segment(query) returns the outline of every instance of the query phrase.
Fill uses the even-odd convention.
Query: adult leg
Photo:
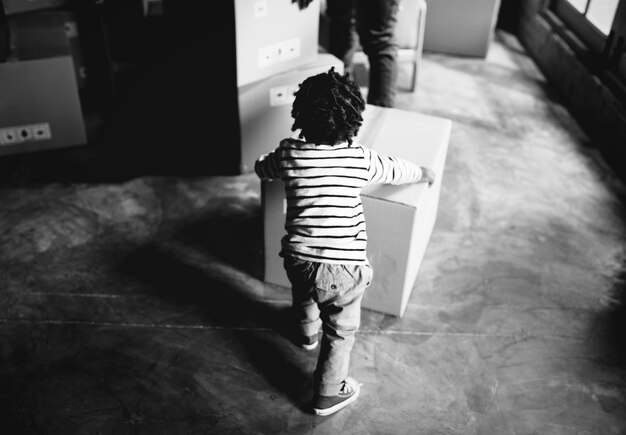
[[[395,103],[398,68],[397,62],[398,52],[398,47],[395,36],[395,32],[399,7],[399,0],[359,0],[356,5],[356,29],[361,44],[369,62],[369,84],[367,96],[367,103],[385,107],[393,107]]]
[[[345,71],[352,75],[353,71],[353,65],[352,58],[357,46],[357,39],[355,27],[355,18],[354,14],[355,2],[361,0],[327,0],[325,13],[329,21],[329,52],[341,60],[344,64]]]

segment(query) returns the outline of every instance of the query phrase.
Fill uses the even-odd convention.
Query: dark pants
[[[398,46],[395,37],[395,31],[400,0],[327,0],[326,14],[329,20],[330,31],[329,38],[329,52],[343,61],[347,72],[352,72],[352,57],[357,47],[357,34],[359,42],[368,58],[369,64],[369,84],[367,96],[367,103],[385,107],[391,107],[395,106],[396,85],[398,72],[397,59]]]

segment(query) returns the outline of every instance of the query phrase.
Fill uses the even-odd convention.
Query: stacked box
[[[17,14],[48,9],[59,7],[69,3],[70,0],[0,0],[5,13],[7,16]]]
[[[422,183],[397,186],[377,184],[363,189],[362,196],[369,240],[368,245],[368,257],[374,269],[374,278],[363,299],[364,308],[396,316],[403,316],[436,220],[441,185],[452,123],[447,119],[391,108],[384,108],[368,105],[364,113],[364,124],[356,140],[380,153],[405,158],[422,166],[432,167],[436,174],[436,182],[430,187]],[[265,261],[264,278],[266,282],[290,287],[279,255],[281,239],[285,232],[284,228],[286,204],[282,181],[262,182],[262,202],[264,226],[264,251]]]
[[[320,10],[319,0],[314,0],[305,8],[300,8],[297,2],[290,0],[235,0],[235,12],[237,72],[237,86],[242,86],[315,61],[318,53],[319,14]]]
[[[41,12],[11,16],[8,22],[12,51],[9,57],[10,61],[0,63],[0,83],[2,83],[2,104],[0,104],[0,155],[4,155],[85,144],[87,140],[79,94],[76,72],[77,65],[72,55],[74,33],[67,33],[67,24],[70,17],[66,12]]]
[[[424,36],[424,50],[449,54],[484,58],[487,54],[492,40],[500,6],[500,0],[439,0],[428,2],[429,7]]]
[[[343,63],[338,59],[330,54],[320,53],[316,61],[241,87],[238,90],[241,139],[241,156],[240,169],[242,173],[253,171],[254,163],[259,156],[272,150],[278,145],[280,140],[293,135],[291,128],[293,121],[291,114],[291,105],[293,101],[293,94],[307,77],[328,71],[333,66],[338,73],[343,73]]]
[[[144,16],[158,16],[163,15],[164,9],[163,0],[142,0],[142,5]]]
[[[236,55],[240,140],[239,167],[241,173],[252,171],[257,157],[275,148],[281,139],[292,136],[291,104],[293,100],[293,93],[307,77],[327,71],[334,66],[336,71],[343,73],[343,63],[332,55],[318,52],[320,0],[314,0],[306,7],[300,7],[299,2],[291,0],[235,0]]]
[[[38,13],[21,14],[10,18],[10,38],[15,41],[12,43],[13,57],[20,60],[26,60],[47,58],[59,56],[71,56],[78,85],[81,87],[85,85],[86,75],[86,68],[79,39],[77,19],[74,12],[67,10],[58,10],[56,11],[45,11]]]

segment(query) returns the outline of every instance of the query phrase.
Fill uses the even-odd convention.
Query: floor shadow
[[[597,354],[605,361],[612,366],[626,369],[626,252],[624,252],[624,260],[620,268],[611,279],[612,283],[606,296],[606,303],[605,307],[598,315],[592,327],[592,331],[594,346],[597,350]]]
[[[272,385],[284,392],[294,405],[305,411],[307,394],[310,389],[310,355],[293,344],[295,340],[291,312],[285,304],[279,305],[262,300],[262,295],[258,294],[258,281],[216,257],[183,244],[169,246],[149,245],[139,249],[121,261],[120,270],[125,276],[140,280],[158,296],[181,306],[187,321],[195,316],[202,325],[219,328],[233,332],[246,349],[249,359]],[[170,323],[178,320],[169,318]]]
[[[239,197],[221,199],[214,214],[188,224],[175,237],[182,243],[200,250],[218,258],[222,261],[260,280],[263,280],[263,225],[260,204],[249,204],[241,205]]]
[[[239,169],[236,165],[238,157],[217,152],[207,159],[206,151],[198,152],[190,149],[176,153],[166,151],[167,144],[152,142],[154,148],[148,149],[140,141],[136,144],[120,141],[120,145],[88,144],[56,149],[0,156],[0,184],[4,186],[24,186],[55,182],[66,183],[119,183],[146,176],[187,177],[231,175],[240,175]],[[237,143],[233,143],[230,148],[236,148]]]
[[[72,325],[56,328],[36,325],[13,325],[3,341],[2,367],[0,371],[0,433],[16,435],[98,433],[108,434],[223,433],[226,426],[228,433],[240,433],[241,426],[224,411],[224,398],[216,397],[215,392],[228,387],[229,377],[238,375],[227,368],[222,374],[206,373],[206,364],[223,360],[223,356],[211,356],[215,344],[196,341],[203,334],[181,334],[168,329],[120,328],[95,329]],[[264,348],[268,343],[252,337],[243,342],[257,352],[263,352],[265,361],[281,372],[282,385],[286,388],[298,375],[289,365],[289,361],[280,359],[274,348]],[[236,408],[235,413],[246,414],[246,403],[251,397],[229,397],[229,405]],[[174,341],[178,338],[198,345],[182,348]],[[215,380],[215,390],[206,388],[206,378]],[[254,379],[256,374],[246,374],[247,379]],[[204,378],[205,382],[198,382],[196,377]]]
[[[136,250],[121,260],[118,269],[123,275],[140,281],[155,295],[165,298],[173,303],[180,303],[197,308],[198,317],[212,325],[240,327],[251,326],[262,328],[280,329],[285,312],[262,301],[246,288],[245,274],[213,256],[187,247],[150,244]]]
[[[611,365],[626,370],[626,247],[624,247],[618,258],[620,264],[610,279],[610,284],[604,297],[604,309],[600,311],[592,326],[593,343],[598,355],[605,361]],[[616,198],[613,207],[613,212],[620,218],[623,228],[626,228],[626,192],[621,191],[625,188],[616,180],[612,183],[607,179],[608,188],[613,191]]]

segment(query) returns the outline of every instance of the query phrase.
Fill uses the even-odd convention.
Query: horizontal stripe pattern
[[[293,139],[286,139],[273,151],[260,157],[255,164],[255,172],[262,180],[282,179],[285,184],[287,211],[285,226],[286,234],[282,240],[281,255],[289,255],[307,260],[328,263],[352,263],[361,264],[367,262],[367,231],[360,194],[363,187],[369,184],[401,184],[419,181],[422,175],[421,168],[408,160],[380,154],[363,145],[346,143],[335,146],[311,144]]]

